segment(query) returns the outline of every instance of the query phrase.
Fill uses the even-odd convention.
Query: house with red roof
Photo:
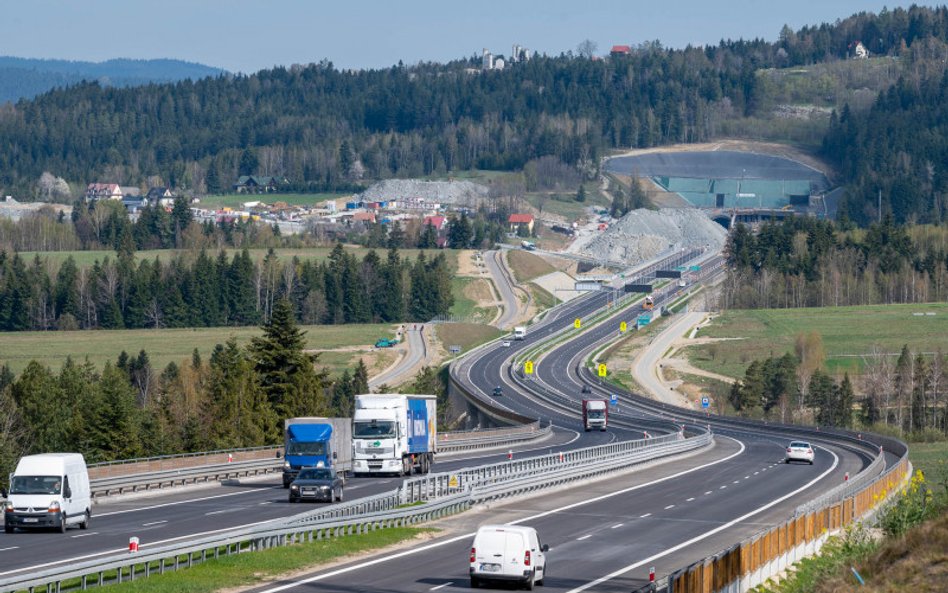
[[[627,55],[631,55],[632,51],[630,45],[613,45],[610,51],[610,55],[614,56]]]
[[[374,212],[356,212],[352,217],[353,222],[374,223],[376,222],[376,217]]]
[[[423,226],[432,225],[435,231],[439,232],[439,233],[445,230],[447,223],[447,217],[440,215],[436,215],[432,216],[426,216],[423,221]]]
[[[513,213],[509,216],[508,221],[510,227],[510,231],[514,233],[518,232],[521,226],[525,226],[527,230],[527,233],[532,235],[534,227],[534,218],[532,214]]]

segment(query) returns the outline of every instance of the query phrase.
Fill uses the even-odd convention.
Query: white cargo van
[[[83,455],[76,453],[49,453],[26,456],[20,459],[15,471],[11,476],[9,493],[3,493],[7,500],[4,506],[4,527],[6,533],[12,533],[14,529],[53,528],[65,532],[68,525],[78,525],[83,529],[88,529],[91,517],[91,496],[88,474]]]
[[[546,545],[541,545],[537,532],[533,527],[504,525],[486,525],[479,528],[475,536],[470,553],[470,588],[476,588],[485,583],[499,581],[514,582],[525,585],[528,590],[532,590],[535,584],[543,585],[546,569],[546,559],[545,554],[550,548]]]

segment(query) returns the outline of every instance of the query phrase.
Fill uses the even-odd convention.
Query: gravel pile
[[[715,249],[722,247],[726,239],[726,230],[699,210],[687,208],[665,208],[658,211],[643,209],[631,211],[587,244],[583,250],[584,254],[596,258],[625,261],[630,265],[652,259],[672,246],[680,247],[709,245]]]
[[[483,200],[488,198],[489,189],[485,186],[467,181],[424,181],[408,179],[391,179],[375,183],[359,196],[363,201],[402,200],[416,198],[428,202],[439,202],[443,204],[463,205],[475,207]]]

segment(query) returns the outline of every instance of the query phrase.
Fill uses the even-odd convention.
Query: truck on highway
[[[654,298],[650,295],[646,295],[645,299],[643,303],[643,310],[649,311],[654,309]]]
[[[595,429],[602,431],[606,431],[608,423],[608,402],[604,399],[583,399],[582,403],[583,425],[586,432]]]
[[[392,474],[409,475],[413,472],[424,474],[430,470],[436,452],[437,434],[437,397],[432,395],[392,394],[362,394],[355,396],[355,412],[353,420],[353,473],[358,474]]]
[[[54,528],[64,534],[68,526],[74,525],[84,530],[90,526],[92,502],[88,472],[83,456],[78,453],[47,453],[21,457],[11,478],[9,492],[3,490],[0,494],[7,499],[4,505],[4,530],[8,535],[18,529]]]
[[[521,340],[525,339],[526,327],[522,326],[515,326],[513,332],[513,336],[515,340]]]
[[[521,242],[521,247],[526,250],[531,251],[535,250],[537,246],[533,243],[525,240]]]
[[[301,417],[285,419],[285,433],[283,475],[283,487],[288,488],[303,467],[323,467],[335,469],[337,474],[344,476],[352,472],[353,464],[352,418]]]

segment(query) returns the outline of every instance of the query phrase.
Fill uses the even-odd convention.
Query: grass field
[[[489,322],[496,312],[496,308],[480,306],[493,300],[487,280],[481,278],[465,277],[453,277],[452,282],[452,293],[454,297],[454,303],[450,310],[450,315],[473,322]]]
[[[290,205],[314,206],[327,200],[350,197],[351,193],[319,193],[309,194],[287,193],[272,193],[268,194],[235,194],[209,195],[201,198],[200,202],[195,206],[207,209],[216,209],[227,207],[234,209],[240,209],[245,202],[259,201],[269,204],[284,202]]]
[[[65,331],[5,333],[0,344],[0,364],[8,363],[15,374],[20,372],[31,359],[57,370],[69,355],[80,361],[87,358],[100,369],[107,360],[115,361],[123,349],[132,356],[143,349],[147,352],[153,367],[160,370],[169,363],[189,360],[195,347],[206,361],[215,346],[234,336],[240,345],[249,344],[251,337],[262,335],[258,326],[245,327],[225,327],[190,329]],[[396,326],[387,324],[367,324],[363,325],[338,325],[304,326],[308,349],[325,350],[357,346],[370,346],[380,337],[393,337]],[[359,356],[358,352],[326,353],[320,355],[320,362],[335,373]]]
[[[555,268],[539,256],[524,250],[509,250],[507,253],[507,262],[513,272],[515,277],[518,282],[525,282],[557,270]]]
[[[117,593],[203,593],[211,591],[232,591],[249,588],[290,575],[303,569],[312,570],[322,565],[358,554],[376,550],[425,536],[433,530],[401,527],[371,531],[361,535],[334,538],[269,549],[250,553],[220,557],[184,570],[157,575],[157,564],[153,564],[151,577],[109,586],[108,590]],[[139,565],[139,573],[144,574],[144,567]]]
[[[484,324],[462,323],[437,324],[436,333],[446,352],[451,345],[460,345],[463,353],[478,345],[493,339],[502,333],[498,328]]]
[[[826,367],[831,374],[847,372],[860,375],[863,366],[862,355],[868,353],[873,344],[878,344],[887,352],[897,355],[905,343],[914,352],[933,352],[948,345],[948,303],[799,309],[742,310],[725,312],[699,333],[699,337],[742,338],[691,347],[685,351],[696,367],[739,378],[752,360],[793,352],[796,335],[816,332],[821,335],[826,356]]]
[[[102,261],[107,257],[114,261],[117,252],[109,250],[91,251],[31,252],[22,252],[21,256],[28,262],[36,255],[57,267],[71,255],[79,267],[90,267],[97,261]],[[280,261],[288,261],[294,257],[298,257],[302,261],[310,260],[321,261],[328,259],[333,247],[311,247],[307,248],[279,248],[274,250]],[[168,261],[178,254],[184,253],[196,258],[199,252],[194,250],[145,250],[136,252],[135,256],[138,261],[158,258],[162,261]],[[457,251],[446,249],[439,252],[445,254],[449,265],[454,270],[457,266]],[[261,248],[249,250],[251,258],[257,262],[263,261],[269,250]],[[403,259],[407,258],[414,261],[422,250],[414,249],[400,249],[399,253]],[[344,248],[353,254],[360,259],[371,249],[349,245]],[[242,250],[226,249],[229,260]],[[426,258],[438,255],[439,250],[425,250]],[[379,256],[385,258],[385,249],[375,249]],[[209,251],[208,255],[216,258],[218,251]]]
[[[915,469],[919,469],[923,471],[929,484],[940,478],[948,478],[948,441],[939,441],[941,442],[923,443],[919,443],[915,442],[909,443],[909,457]]]

